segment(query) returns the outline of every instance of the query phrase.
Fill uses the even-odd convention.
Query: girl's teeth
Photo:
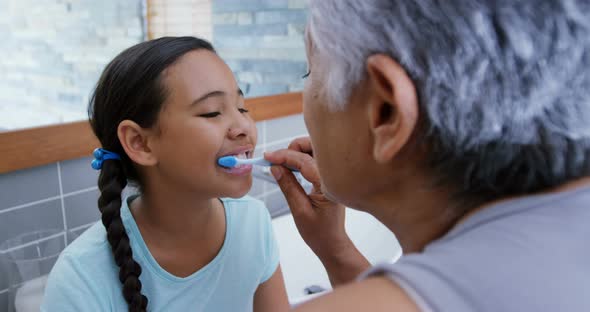
[[[247,157],[245,152],[237,155],[236,154],[236,158],[242,159],[246,159]]]

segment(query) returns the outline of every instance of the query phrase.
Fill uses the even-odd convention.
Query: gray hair
[[[415,83],[420,101],[421,117],[428,126],[427,135],[434,143],[433,165],[445,175],[461,167],[461,176],[454,177],[466,190],[500,195],[533,191],[585,175],[590,175],[590,36],[590,2],[585,0],[540,1],[484,0],[311,0],[309,30],[321,62],[326,65],[325,90],[332,109],[343,109],[355,86],[366,77],[366,57],[376,53],[388,54],[403,66]],[[526,183],[521,188],[513,183]]]

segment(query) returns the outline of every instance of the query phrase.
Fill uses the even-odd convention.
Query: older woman
[[[301,235],[323,262],[336,291],[300,307],[301,311],[590,311],[590,39],[590,6],[586,0],[553,1],[431,0],[396,1],[386,0],[312,0],[306,42],[310,71],[304,93],[304,115],[311,139],[295,140],[289,149],[265,155],[271,161],[296,167],[316,186],[310,194],[305,194],[289,171],[275,166],[273,172],[287,198]],[[370,266],[345,235],[343,205],[369,212],[395,233],[405,252],[397,263],[377,266],[355,279]]]

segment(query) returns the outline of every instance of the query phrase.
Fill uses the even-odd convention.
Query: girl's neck
[[[217,256],[223,245],[227,228],[225,210],[222,202],[216,198],[197,197],[192,194],[172,191],[162,188],[156,192],[148,189],[143,195],[132,202],[130,208],[144,240],[151,254],[163,269],[172,274],[179,277],[189,276],[209,263]]]
[[[203,196],[190,192],[184,192],[164,187],[154,189],[147,186],[142,196],[132,202],[130,209],[136,221],[142,232],[147,231],[153,234],[157,234],[162,239],[170,239],[177,243],[184,241],[194,243],[195,239],[199,240],[204,238],[213,230],[212,227],[217,227],[220,223],[220,215],[223,220],[222,225],[225,221],[223,205],[219,199]]]

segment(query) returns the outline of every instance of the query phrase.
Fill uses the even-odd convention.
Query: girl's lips
[[[242,165],[235,167],[231,168],[227,168],[221,167],[222,170],[227,173],[234,176],[245,176],[251,174],[253,167],[252,165]]]

